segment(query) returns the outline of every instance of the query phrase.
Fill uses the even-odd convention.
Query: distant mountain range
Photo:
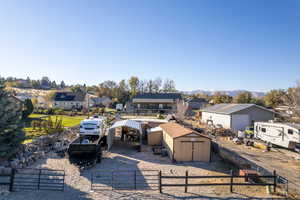
[[[237,95],[242,92],[246,92],[248,91],[246,90],[233,90],[215,91],[199,90],[195,90],[191,91],[184,91],[183,93],[190,95],[199,94],[199,93],[208,95],[212,95],[217,92],[224,93],[228,95],[233,97]],[[251,92],[253,96],[254,97],[258,98],[262,97],[266,95],[267,94],[263,92],[249,91],[248,92]]]

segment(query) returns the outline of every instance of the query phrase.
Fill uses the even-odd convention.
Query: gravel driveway
[[[274,197],[266,194],[266,189],[263,187],[234,187],[235,193],[229,193],[229,186],[209,187],[199,187],[189,188],[188,193],[184,193],[184,188],[164,188],[162,195],[157,191],[147,190],[143,191],[131,190],[115,190],[91,191],[91,172],[95,172],[98,170],[114,169],[138,170],[161,170],[163,174],[184,175],[187,169],[191,175],[223,175],[228,173],[232,166],[225,163],[215,155],[211,163],[203,163],[199,162],[191,163],[180,163],[174,164],[166,157],[162,157],[157,155],[153,155],[148,147],[144,151],[139,153],[133,150],[115,147],[112,152],[105,154],[102,162],[90,169],[82,172],[75,166],[69,163],[68,159],[59,157],[54,153],[48,155],[46,159],[39,160],[31,167],[40,167],[50,169],[61,169],[66,171],[65,192],[51,191],[26,191],[14,192],[5,197],[0,197],[0,199],[15,200],[75,200],[79,199],[86,200],[99,199],[103,200],[108,199],[160,199],[236,199],[247,199],[251,197],[266,199]],[[225,180],[209,180],[213,182],[221,182]],[[184,180],[179,180],[177,182],[181,182]]]

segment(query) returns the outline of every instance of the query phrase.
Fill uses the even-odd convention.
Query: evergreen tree
[[[31,99],[26,99],[24,102],[24,108],[22,114],[22,119],[25,119],[33,112],[34,108],[33,104],[31,100]]]
[[[0,84],[0,141],[0,157],[5,158],[9,158],[13,156],[16,152],[20,144],[24,138],[24,134],[22,130],[22,126],[23,124],[21,120],[22,116],[22,106],[20,102],[16,99],[8,92],[5,89],[2,81]]]

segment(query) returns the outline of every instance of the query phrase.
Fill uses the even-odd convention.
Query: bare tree
[[[187,109],[188,111],[188,107],[187,103],[186,103],[182,100],[183,101],[178,101],[177,104],[177,109],[176,118],[182,121],[183,121],[186,115]]]
[[[283,98],[283,101],[286,106],[288,106],[289,110],[292,112],[292,116],[298,119],[300,119],[300,83],[297,83],[297,86],[293,88],[289,88]]]

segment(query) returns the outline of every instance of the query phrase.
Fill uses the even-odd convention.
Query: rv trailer
[[[300,124],[284,123],[262,122],[256,122],[254,125],[254,131],[255,137],[266,142],[267,143],[276,145],[282,147],[295,150],[296,147],[299,146],[300,142]]]

